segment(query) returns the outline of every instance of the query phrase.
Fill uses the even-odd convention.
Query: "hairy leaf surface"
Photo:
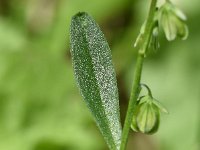
[[[92,113],[98,126],[108,145],[110,149],[114,150],[118,150],[120,146],[121,134],[121,129],[119,109],[118,89],[117,88],[116,77],[114,69],[112,62],[111,53],[109,46],[102,32],[99,27],[92,18],[86,13],[77,13],[72,19],[70,30],[70,35],[71,51],[72,59],[75,75],[77,82],[79,88],[85,102]]]

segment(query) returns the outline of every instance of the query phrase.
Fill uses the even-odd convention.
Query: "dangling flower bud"
[[[157,51],[160,47],[159,40],[158,39],[159,31],[159,27],[158,20],[156,20],[154,24],[155,24],[153,29],[151,39],[149,44],[149,48],[151,48],[152,47],[154,51]]]
[[[155,13],[154,11],[155,15],[152,23],[153,24],[152,28],[152,32],[150,38],[149,44],[148,46],[148,50],[140,49],[140,53],[145,55],[143,56],[146,56],[150,49],[153,49],[155,51],[157,51],[160,46],[159,43],[158,38],[159,30],[158,15],[158,9],[157,7]],[[144,41],[143,42],[144,38],[144,34],[146,26],[147,21],[146,19],[142,26],[140,30],[140,32],[134,44],[134,47],[137,47],[142,45]]]
[[[132,124],[132,126],[131,126],[134,131],[139,132],[150,134],[154,133],[158,130],[160,119],[160,115],[159,108],[151,101],[153,101],[149,95],[142,97],[139,101],[139,102],[136,107],[136,111],[133,117]]]
[[[168,113],[166,109],[156,100],[153,98],[150,89],[145,85],[144,85],[148,90],[148,95],[140,97],[137,102],[135,110],[132,121],[131,128],[136,132],[141,132],[147,134],[152,134],[156,132],[158,130],[160,122],[160,111],[162,111],[166,113]]]
[[[177,36],[184,40],[188,37],[188,28],[185,22],[186,21],[186,17],[182,11],[175,6],[169,1],[167,1],[160,9],[160,24],[161,24],[163,28],[167,39],[170,41],[174,40]]]

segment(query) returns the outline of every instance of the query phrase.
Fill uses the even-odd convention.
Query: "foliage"
[[[39,0],[33,1],[1,0],[0,5],[0,117],[0,149],[9,150],[50,150],[49,146],[53,150],[69,149],[70,150],[101,150],[106,149],[105,144],[82,100],[75,85],[69,54],[69,42],[68,44],[69,27],[72,15],[79,11],[86,11],[90,13],[100,25],[109,41],[113,56],[113,60],[118,80],[120,97],[121,113],[123,114],[126,107],[127,95],[129,95],[135,59],[135,55],[136,49],[132,48],[133,42],[129,39],[135,39],[141,24],[146,16],[146,12],[148,5],[145,1],[111,0],[94,0],[89,2],[84,0],[52,1]],[[190,32],[189,40],[183,42],[178,40],[169,45],[163,37],[163,34],[160,35],[162,48],[156,55],[150,54],[152,57],[147,58],[144,68],[143,76],[142,80],[150,86],[156,95],[169,110],[170,116],[163,116],[159,132],[155,135],[151,137],[131,133],[130,143],[128,145],[129,149],[142,150],[148,149],[175,150],[198,150],[199,138],[199,90],[200,74],[199,27],[200,21],[197,19],[200,14],[199,7],[199,0],[187,1],[182,1],[174,0],[175,3],[182,8],[187,15]],[[123,115],[121,117],[123,122]]]
[[[99,27],[93,19],[86,13],[82,12],[77,14],[73,17],[70,29],[71,51],[73,64],[75,75],[79,88],[84,99],[87,105],[95,119],[97,124],[103,135],[109,147],[114,150],[118,150],[120,146],[121,132],[121,127],[119,111],[119,106],[118,91],[116,77],[114,69],[112,62],[111,53],[109,46],[102,32]]]

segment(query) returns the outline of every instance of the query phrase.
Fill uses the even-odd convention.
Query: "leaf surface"
[[[95,119],[96,122],[110,149],[114,150],[118,150],[120,146],[121,134],[121,129],[119,109],[119,102],[117,85],[115,71],[112,62],[111,51],[107,42],[102,32],[99,27],[92,18],[88,14],[83,12],[75,15],[72,19],[70,30],[70,38],[72,61],[74,69],[75,75],[76,80],[82,96],[87,105]]]

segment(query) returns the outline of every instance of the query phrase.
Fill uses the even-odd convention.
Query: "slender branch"
[[[134,106],[138,95],[139,87],[141,76],[143,63],[144,57],[144,55],[138,54],[138,56],[136,64],[136,69],[134,74],[133,85],[131,94],[130,98],[127,112],[124,124],[124,126],[122,134],[122,138],[120,150],[125,150],[127,142],[129,132],[132,119],[133,115]]]
[[[152,93],[149,87],[145,84],[139,84],[142,86],[146,88],[148,92],[148,95],[152,98],[153,98]]]
[[[131,94],[130,98],[127,112],[124,124],[122,135],[121,145],[120,150],[124,150],[126,149],[127,141],[131,124],[135,106],[136,101],[138,96],[140,83],[142,70],[144,58],[146,52],[148,48],[149,43],[152,33],[154,22],[154,12],[155,14],[157,0],[152,0],[151,3],[149,14],[147,18],[147,21],[144,33],[144,41],[143,45],[140,50],[139,50],[137,59],[136,64],[133,81],[133,85]]]

